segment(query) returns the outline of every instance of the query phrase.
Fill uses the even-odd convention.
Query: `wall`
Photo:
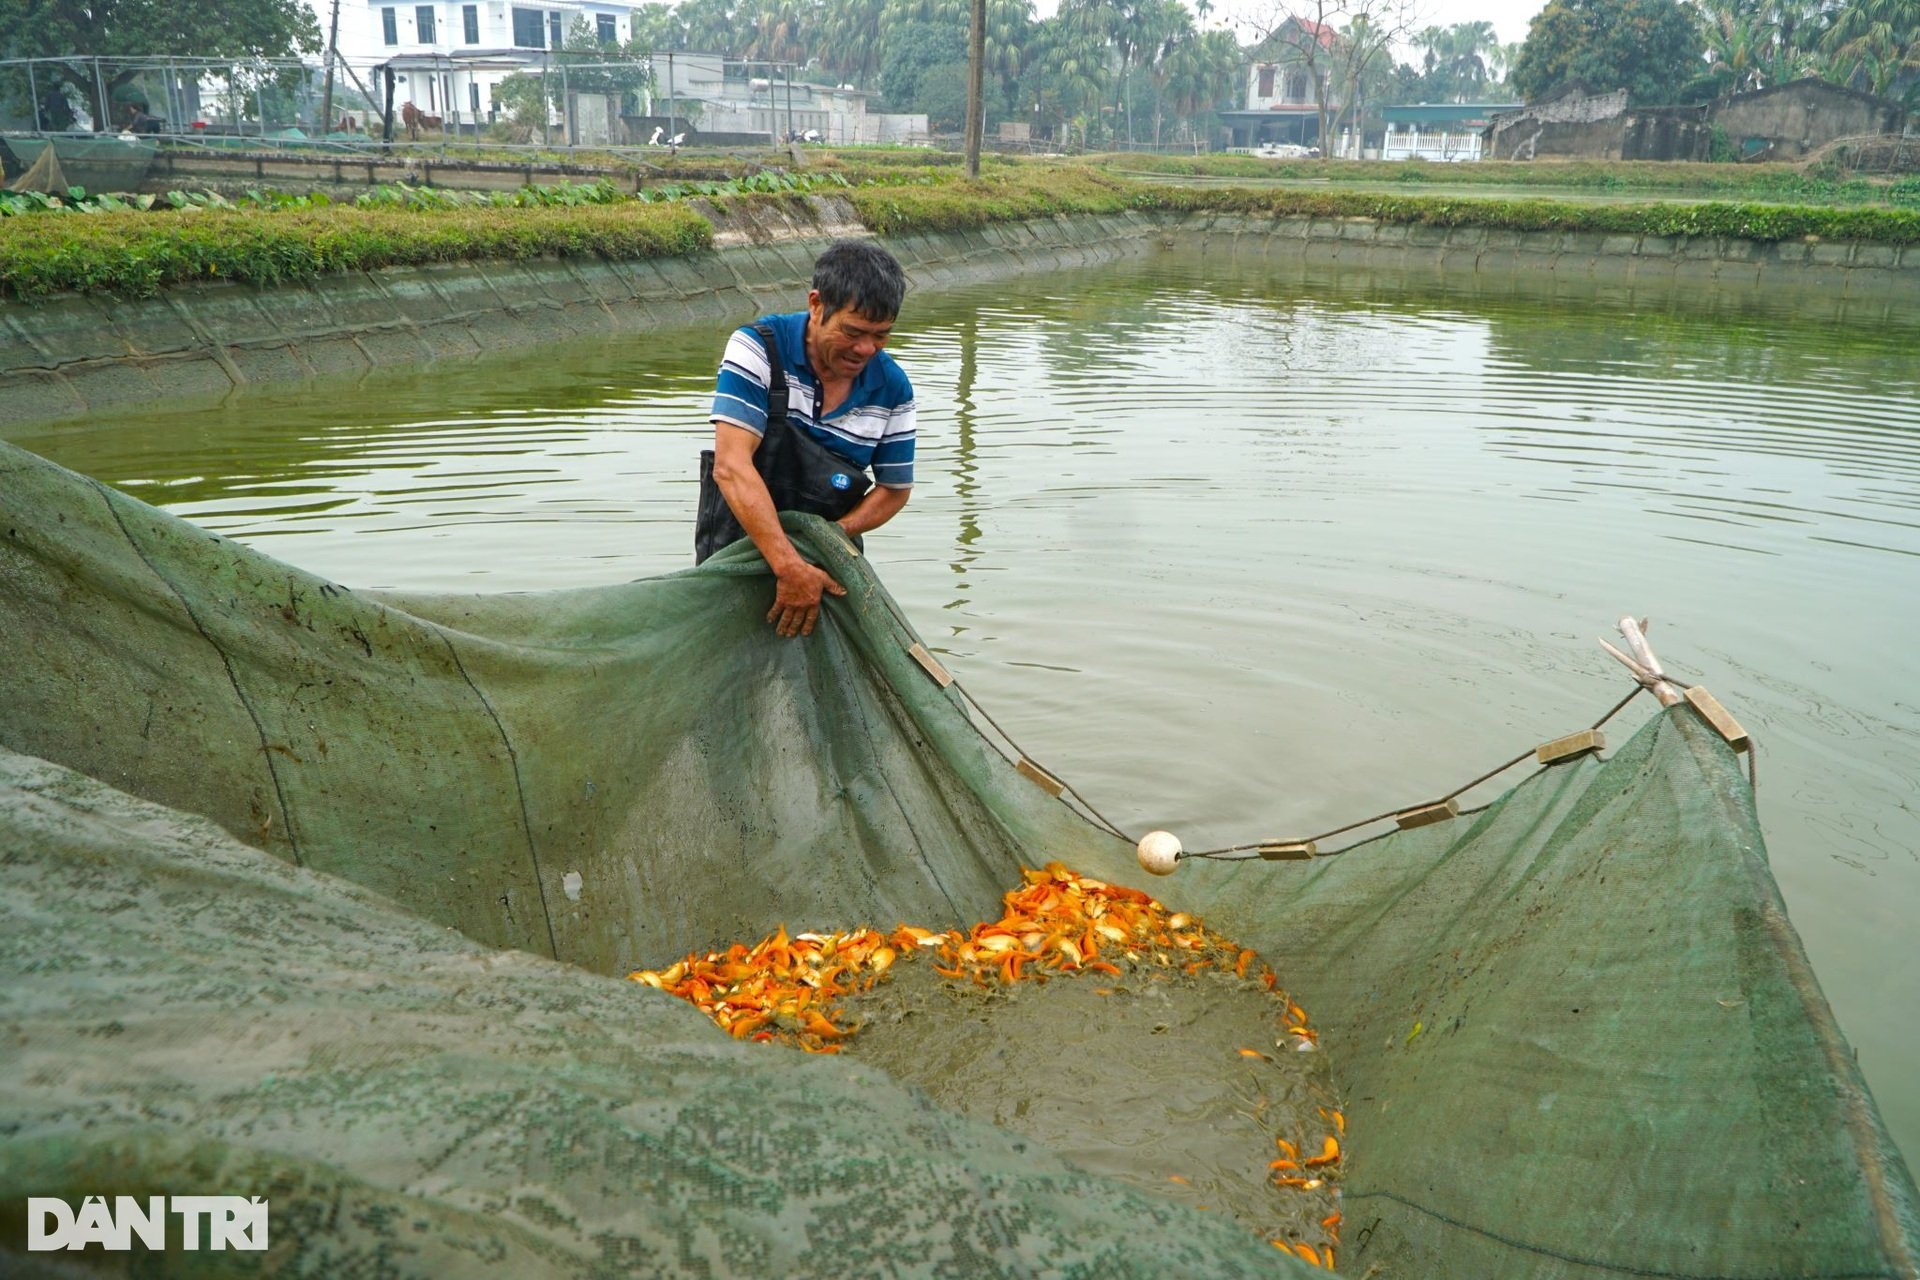
[[[1694,107],[1649,108],[1629,113],[1623,118],[1618,153],[1620,159],[1670,161],[1703,160],[1707,158],[1710,133],[1710,127],[1701,108]]]
[[[1797,159],[1835,139],[1871,134],[1900,133],[1907,116],[1894,102],[1858,93],[1815,79],[1804,79],[1770,89],[1726,99],[1712,108],[1712,119],[1740,155],[1748,158]]]
[[[1531,159],[1550,156],[1601,159],[1705,161],[1709,158],[1714,131],[1722,132],[1742,159],[1795,160],[1839,138],[1900,133],[1908,114],[1892,101],[1854,92],[1815,78],[1806,78],[1781,86],[1726,98],[1704,106],[1644,108],[1628,112],[1625,89],[1608,94],[1590,94],[1577,90],[1496,118],[1490,129],[1489,159]]]
[[[614,177],[599,167],[482,161],[418,154],[351,158],[302,156],[290,153],[209,151],[196,154],[170,150],[157,153],[139,190],[152,192],[220,186],[271,184],[276,189],[297,192],[321,190],[351,198],[367,186],[400,182],[472,190],[516,191],[534,183],[589,182]],[[686,117],[680,116],[676,126],[688,129]],[[630,183],[637,190],[642,180],[636,175]]]
[[[1506,116],[1495,122],[1493,140],[1485,158],[1492,160],[1530,160],[1542,157],[1576,157],[1602,159],[1618,159],[1620,153],[1623,117],[1616,116],[1592,121],[1552,121],[1524,118],[1510,121]]]

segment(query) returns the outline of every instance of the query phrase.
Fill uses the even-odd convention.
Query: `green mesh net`
[[[734,1042],[689,1007],[616,975],[790,923],[955,926],[990,917],[1022,866],[1053,860],[1127,884],[1144,880],[1128,848],[1021,775],[910,651],[916,640],[867,566],[821,522],[792,518],[796,542],[850,589],[807,643],[778,641],[764,624],[765,567],[738,548],[697,569],[604,589],[478,597],[371,596],[325,582],[0,444],[0,913],[0,1116],[0,1252],[9,1270],[60,1274],[25,1246],[23,1196],[236,1193],[270,1197],[274,1252],[221,1261],[300,1274],[1238,1276],[1308,1270],[1220,1217],[1081,1170],[1026,1139],[949,1112],[869,1065]],[[1735,755],[1685,708],[1659,715],[1606,761],[1589,756],[1535,775],[1482,811],[1305,863],[1189,863],[1153,891],[1260,951],[1313,1014],[1346,1106],[1341,1271],[1414,1276],[1913,1277],[1916,1195],[1786,921]],[[210,1255],[136,1255],[143,1273],[197,1274]]]

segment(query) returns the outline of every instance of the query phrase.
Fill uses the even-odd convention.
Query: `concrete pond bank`
[[[781,209],[762,207],[714,217],[715,249],[692,256],[631,261],[559,258],[382,269],[271,288],[221,283],[176,287],[144,300],[75,294],[32,303],[0,302],[0,423],[47,420],[174,398],[217,396],[237,386],[298,380],[441,359],[458,359],[588,335],[655,330],[792,305],[803,292],[816,251],[835,235],[868,234],[842,199],[812,198]],[[1176,216],[1127,213],[993,224],[963,231],[885,236],[918,288],[935,288],[1179,252],[1219,261],[1225,270],[1297,261],[1447,283],[1463,279],[1532,288],[1573,281],[1736,294],[1788,290],[1829,307],[1844,302],[1870,318],[1876,305],[1920,302],[1920,245],[1747,241],[1391,224],[1363,218],[1271,218],[1215,213]]]

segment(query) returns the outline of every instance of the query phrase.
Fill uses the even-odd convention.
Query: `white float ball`
[[[1175,871],[1182,848],[1180,840],[1171,833],[1163,830],[1148,832],[1138,843],[1137,856],[1141,866],[1152,875],[1169,875]]]

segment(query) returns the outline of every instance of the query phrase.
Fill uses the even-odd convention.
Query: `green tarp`
[[[1300,1266],[1226,1222],[1078,1173],[1013,1136],[949,1115],[866,1067],[731,1041],[687,1006],[608,975],[774,929],[990,919],[1021,866],[1051,861],[1139,885],[1130,851],[1021,776],[908,652],[915,638],[867,567],[822,523],[794,519],[798,542],[850,588],[807,642],[778,641],[762,621],[769,584],[757,556],[737,549],[698,569],[603,589],[481,597],[375,597],[327,583],[0,444],[0,875],[5,878],[0,937],[0,1258],[47,1271],[46,1255],[23,1253],[25,1195],[268,1193],[274,1202],[272,1263],[304,1274],[975,1275],[1275,1275]],[[1190,862],[1153,891],[1259,950],[1313,1014],[1347,1101],[1342,1271],[1387,1276],[1910,1277],[1916,1273],[1915,1194],[1783,915],[1736,755],[1686,709],[1660,714],[1605,762],[1590,757],[1534,775],[1484,811],[1303,864]]]

